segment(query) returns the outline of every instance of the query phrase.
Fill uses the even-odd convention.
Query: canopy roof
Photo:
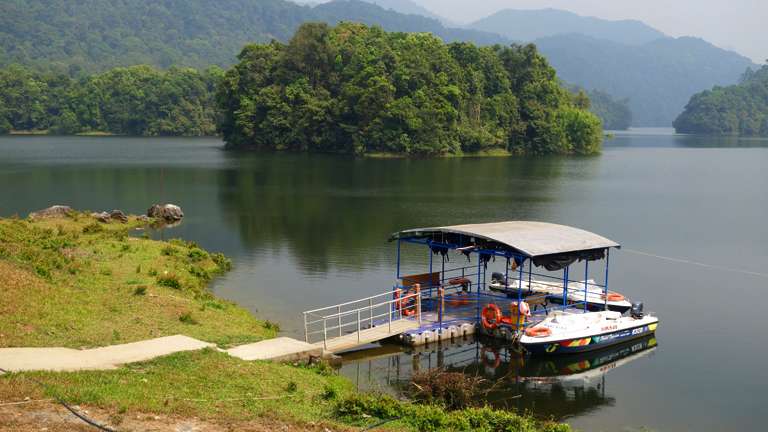
[[[549,223],[528,221],[509,221],[501,222],[412,229],[399,232],[392,235],[391,240],[415,238],[431,238],[438,241],[442,238],[449,237],[455,245],[459,243],[455,241],[457,234],[466,239],[461,245],[469,244],[471,237],[493,243],[505,249],[510,248],[530,257],[538,257],[556,254],[561,254],[606,249],[614,247],[621,247],[618,243],[593,233],[580,229],[568,226]]]

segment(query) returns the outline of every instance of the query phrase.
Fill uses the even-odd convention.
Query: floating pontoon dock
[[[478,331],[514,344],[527,334],[526,329],[540,325],[549,325],[558,331],[556,317],[599,309],[607,312],[612,292],[608,292],[608,263],[611,248],[620,248],[619,244],[596,234],[576,228],[541,222],[513,221],[405,230],[392,235],[390,241],[395,243],[397,256],[396,283],[390,290],[370,297],[304,312],[305,340],[333,353],[343,352],[386,339],[395,339],[412,346],[461,337]],[[630,318],[619,323],[617,315],[596,313],[584,322],[611,320],[606,332],[593,339],[581,335],[575,346],[569,341],[558,351],[559,340],[543,348],[548,353],[588,349],[590,345],[610,345],[654,331],[648,319],[636,325],[643,331],[636,331]],[[402,274],[401,249],[405,244],[426,246],[425,273]],[[490,266],[503,266],[504,291],[491,290],[492,282],[486,277]],[[605,260],[601,284],[591,279],[590,262]],[[562,286],[562,293],[537,293],[531,288],[543,283]],[[578,262],[583,262],[583,268],[575,269]]]

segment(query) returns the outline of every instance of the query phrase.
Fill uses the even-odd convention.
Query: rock
[[[68,216],[67,215],[74,210],[71,207],[62,205],[55,205],[44,209],[30,213],[29,217],[33,219],[56,218]]]
[[[156,204],[148,209],[147,214],[148,217],[159,219],[170,223],[177,222],[183,219],[184,215],[183,211],[179,206],[172,204],[166,204],[164,205]]]
[[[123,211],[115,209],[116,210],[112,210],[109,214],[109,217],[113,220],[117,220],[123,223],[127,223],[129,219],[128,218],[128,217]]]
[[[138,220],[144,222],[149,222],[150,220],[151,219],[147,216],[145,215],[141,215],[137,217]]]
[[[93,212],[95,213],[91,213],[91,216],[98,220],[100,222],[105,223],[109,223],[110,221],[110,214],[106,212]]]

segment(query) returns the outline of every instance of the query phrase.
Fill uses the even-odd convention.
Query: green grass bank
[[[232,265],[223,255],[207,252],[195,244],[179,240],[164,242],[144,238],[138,230],[149,222],[131,215],[126,222],[101,223],[87,213],[74,212],[62,217],[35,220],[14,218],[0,219],[0,333],[0,348],[58,346],[78,348],[108,345],[176,334],[182,334],[227,347],[276,336],[277,326],[260,320],[239,306],[214,296],[207,288],[210,281]],[[380,395],[356,393],[351,383],[326,364],[309,366],[243,361],[213,349],[180,353],[107,371],[13,373],[0,376],[0,403],[45,398],[59,398],[82,407],[92,407],[109,413],[106,423],[119,430],[123,420],[146,414],[202,419],[232,430],[247,429],[246,425],[261,424],[262,431],[275,421],[291,425],[291,430],[359,430],[391,420],[377,427],[392,430],[433,431],[473,430],[484,431],[571,431],[567,425],[539,421],[511,413],[481,407],[451,410],[437,404],[418,404]]]

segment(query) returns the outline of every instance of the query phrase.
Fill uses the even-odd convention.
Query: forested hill
[[[221,131],[229,147],[288,151],[354,154],[388,153],[425,156],[499,151],[516,154],[590,154],[599,151],[602,131],[599,119],[587,110],[588,100],[574,96],[559,84],[555,72],[532,45],[480,47],[466,43],[446,44],[435,36],[424,33],[389,33],[378,28],[349,22],[330,29],[326,24],[303,24],[290,42],[247,45],[239,56],[240,62],[225,74],[219,99],[222,116]]]
[[[726,87],[716,87],[693,96],[683,112],[676,120],[674,125],[678,133],[710,134],[717,135],[768,136],[768,64],[755,72],[750,71],[743,76],[740,84]]]
[[[340,1],[309,7],[282,0],[14,0],[0,2],[0,67],[16,63],[41,69],[76,72],[83,70],[89,72],[105,70],[117,66],[147,64],[165,68],[173,65],[204,68],[212,64],[227,66],[235,62],[237,54],[245,43],[289,39],[301,23],[309,21],[324,21],[332,24],[346,20],[380,25],[389,30],[431,32],[449,41],[464,40],[484,44],[507,42],[502,36],[472,30],[448,29],[435,20],[415,15],[404,15],[361,1]]]
[[[580,35],[561,35],[538,39],[535,43],[564,80],[588,89],[598,89],[620,99],[628,98],[633,115],[633,126],[670,126],[693,94],[717,85],[728,85],[736,83],[747,68],[755,66],[749,59],[736,53],[718,48],[700,39],[687,37],[658,39],[641,45],[627,45]]]
[[[478,30],[497,33],[517,41],[533,41],[541,38],[566,34],[579,34],[605,40],[632,45],[640,45],[658,39],[666,37],[666,35],[640,21],[632,20],[625,20],[615,21],[583,16],[567,11],[551,9],[533,10],[518,10],[506,9],[470,24],[469,27]]]

